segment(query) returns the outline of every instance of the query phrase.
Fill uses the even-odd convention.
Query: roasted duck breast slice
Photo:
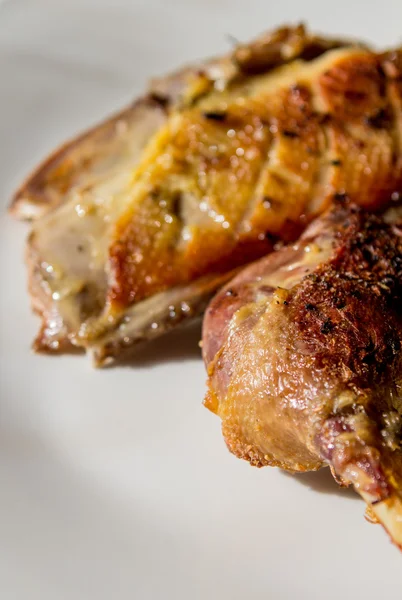
[[[384,526],[396,544],[402,546],[402,207],[394,207],[379,215],[369,214],[356,207],[337,205],[312,223],[296,244],[287,246],[247,267],[214,298],[206,312],[203,328],[203,353],[208,373],[208,390],[205,405],[221,417],[223,434],[229,449],[255,466],[273,465],[292,471],[309,471],[328,465],[336,479],[344,485],[352,485],[368,504],[371,512]]]
[[[401,51],[378,54],[356,44],[322,39],[310,35],[301,27],[280,29],[234,51],[231,55],[185,71],[153,85],[151,94],[111,121],[72,142],[46,162],[19,191],[14,202],[14,212],[30,216],[42,214],[33,224],[27,250],[33,306],[43,320],[35,345],[36,350],[60,351],[72,345],[92,351],[96,364],[103,364],[128,351],[138,340],[157,335],[187,317],[199,313],[215,288],[223,283],[231,271],[272,251],[275,242],[295,240],[314,217],[323,212],[334,198],[348,194],[353,201],[369,208],[379,207],[402,188]],[[183,293],[184,306],[191,305],[193,309],[181,312],[179,296]]]

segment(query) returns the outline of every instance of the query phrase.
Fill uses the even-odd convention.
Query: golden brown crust
[[[260,448],[252,443],[247,443],[243,435],[241,426],[234,417],[223,420],[222,425],[222,434],[228,449],[233,454],[240,459],[248,461],[251,466],[261,468],[266,466],[277,467],[294,473],[298,472],[300,473],[319,470],[324,464],[321,459],[317,458],[312,455],[308,457],[307,461],[305,456],[302,460],[281,460],[275,457],[275,454],[267,451],[263,453]]]
[[[285,248],[245,269],[213,300],[204,321],[203,350],[209,377],[207,405],[222,418],[223,435],[230,451],[256,466],[272,465],[294,470],[309,470],[328,464],[338,482],[353,486],[369,505],[372,512],[398,546],[402,545],[402,454],[401,450],[402,418],[401,372],[402,368],[402,322],[400,308],[402,297],[402,207],[399,203],[381,215],[370,214],[338,198],[337,207],[311,225],[296,245]]]
[[[307,221],[326,206],[334,194],[347,192],[352,199],[366,206],[376,207],[386,200],[402,184],[402,173],[395,161],[394,120],[380,116],[393,113],[386,92],[387,83],[378,56],[363,52],[338,60],[317,79],[321,95],[317,97],[316,82],[295,83],[274,94],[261,93],[241,104],[229,101],[224,112],[203,110],[202,105],[181,111],[179,123],[167,130],[161,151],[173,161],[169,167],[151,165],[148,171],[149,191],[140,202],[130,207],[117,223],[111,248],[111,263],[115,286],[111,292],[111,300],[123,305],[207,273],[235,267],[240,255],[243,263],[268,251],[271,243],[265,241],[267,234],[286,239],[296,238]],[[189,243],[179,243],[185,225],[181,215],[183,198],[191,192],[207,213],[220,215],[226,226],[193,226]],[[325,107],[325,112],[314,109],[318,101]],[[147,258],[140,263],[132,259],[139,255]],[[209,150],[219,145],[219,154]],[[234,133],[228,138],[227,131]]]
[[[349,40],[338,40],[313,35],[307,31],[303,23],[293,27],[285,26],[264,34],[251,43],[238,46],[233,53],[233,60],[241,73],[247,75],[253,75],[266,72],[270,69],[276,68],[297,58],[308,61],[316,58],[329,50],[354,44]]]
[[[348,194],[354,202],[375,208],[402,187],[402,152],[398,118],[402,92],[396,84],[400,66],[394,56],[376,54],[357,46],[318,39],[299,27],[281,29],[197,69],[187,69],[153,85],[151,96],[68,145],[49,159],[18,193],[12,210],[23,213],[26,207],[43,212],[66,200],[52,222],[59,236],[48,236],[44,219],[34,225],[37,263],[48,262],[67,278],[67,286],[42,272],[45,284],[33,288],[46,295],[53,285],[63,288],[64,305],[75,306],[73,320],[62,315],[70,336],[77,345],[90,346],[96,338],[115,328],[130,307],[165,291],[190,284],[203,277],[220,275],[270,252],[277,240],[294,241],[307,224],[330,204],[334,195]],[[64,313],[60,303],[47,300],[36,304],[51,307],[43,313],[45,333],[50,313]],[[72,259],[64,249],[71,244],[88,252]],[[91,290],[85,297],[85,311],[81,290]],[[46,334],[40,337],[46,346]]]
[[[302,24],[296,27],[283,27],[271,33],[265,33],[250,44],[238,46],[233,53],[223,57],[183,68],[165,77],[154,79],[151,83],[148,94],[141,99],[106,120],[67,142],[48,156],[26,179],[14,194],[9,211],[16,217],[34,220],[61,203],[71,189],[82,183],[94,173],[103,167],[102,163],[105,159],[113,161],[113,154],[124,149],[126,132],[132,128],[137,122],[138,105],[146,105],[151,109],[170,109],[185,98],[184,92],[190,80],[200,72],[214,71],[226,79],[232,79],[242,73],[246,75],[257,71],[266,72],[299,57],[308,59],[312,59],[332,48],[346,46],[347,42],[343,40],[334,40],[312,36]],[[193,92],[186,100],[193,97]],[[152,134],[150,129],[148,137]]]
[[[315,427],[331,414],[333,397],[339,395],[339,389],[379,390],[398,378],[401,364],[401,326],[395,311],[402,292],[401,275],[402,235],[395,223],[386,223],[383,217],[367,215],[355,208],[340,206],[306,232],[298,245],[283,249],[246,269],[214,299],[207,311],[203,334],[203,352],[209,374],[209,407],[220,415],[224,424],[224,434],[230,448],[238,456],[251,459],[254,464],[279,463],[295,470],[317,468],[323,459],[314,447]],[[384,404],[376,397],[376,410],[379,415],[389,410],[388,399],[384,393]],[[275,419],[280,419],[277,425],[280,436],[275,435]]]
[[[356,210],[345,211],[345,217],[338,234],[338,250],[331,263],[325,263],[304,280],[287,299],[290,317],[307,352],[313,352],[317,367],[330,371],[332,377],[365,388],[381,385],[383,379],[390,377],[389,366],[394,364],[399,369],[399,362],[395,360],[401,349],[398,322],[395,317],[395,303],[400,302],[402,287],[401,271],[402,263],[402,234],[398,234],[395,226],[385,225],[383,219],[374,215],[367,216]]]

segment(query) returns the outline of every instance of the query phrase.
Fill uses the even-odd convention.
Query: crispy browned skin
[[[169,85],[155,88],[151,98],[139,104],[151,120],[136,142],[139,123],[131,111],[67,147],[31,179],[16,196],[14,207],[54,206],[66,191],[66,203],[34,224],[28,251],[34,282],[35,305],[44,322],[34,347],[46,350],[59,350],[70,344],[87,348],[102,347],[102,341],[114,334],[125,337],[124,348],[129,348],[138,338],[135,321],[126,313],[159,294],[192,286],[198,296],[197,284],[207,277],[221,282],[227,272],[271,251],[275,241],[296,239],[309,221],[327,207],[333,196],[347,194],[355,201],[367,207],[377,207],[402,186],[400,53],[376,54],[356,45],[313,37],[300,27],[280,29],[236,50],[228,57],[212,61],[201,69],[186,71],[169,80]],[[131,326],[122,334],[117,331],[127,317]],[[99,148],[91,156],[91,144],[99,138]],[[156,324],[154,331],[163,331],[150,317],[148,326]],[[104,347],[100,352],[103,361],[108,355]]]
[[[356,208],[338,206],[312,224],[296,245],[284,248],[248,267],[214,298],[206,312],[203,331],[203,351],[209,377],[209,390],[205,404],[222,418],[223,433],[229,449],[255,466],[273,465],[294,471],[314,470],[328,464],[337,479],[345,484],[353,484],[398,544],[402,545],[402,453],[400,449],[402,418],[402,210],[393,208],[381,216],[365,214]]]
[[[104,122],[99,124],[66,143],[50,155],[23,183],[15,193],[10,208],[11,212],[19,218],[28,219],[38,218],[65,200],[70,189],[86,184],[98,175],[113,169],[120,162],[120,168],[124,167],[125,161],[129,158],[133,167],[138,158],[137,154],[142,150],[145,143],[163,122],[159,108],[166,115],[184,99],[189,79],[200,77],[189,96],[204,92],[208,83],[202,75],[203,72],[213,72],[215,76],[227,81],[249,74],[264,73],[299,57],[310,60],[331,49],[347,45],[346,41],[327,39],[311,35],[301,25],[297,27],[283,27],[262,36],[250,44],[238,46],[233,54],[186,67],[165,77],[152,80],[146,95]],[[142,140],[141,131],[147,131]]]

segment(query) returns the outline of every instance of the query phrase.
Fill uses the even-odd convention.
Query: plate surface
[[[179,332],[141,350],[130,366],[95,372],[83,356],[53,358],[32,355],[29,348],[37,323],[29,311],[22,252],[27,226],[12,221],[4,212],[11,192],[28,170],[57,144],[133,99],[144,88],[147,79],[196,58],[221,52],[228,47],[228,33],[244,41],[256,33],[286,21],[307,20],[314,29],[363,37],[383,45],[396,44],[402,37],[402,5],[399,0],[374,3],[340,0],[333,4],[310,0],[271,2],[264,0],[108,0],[7,0],[0,4],[0,264],[2,277],[0,295],[0,582],[4,600],[111,600],[292,599],[380,598],[384,594],[401,598],[402,558],[379,527],[369,525],[363,518],[364,504],[349,491],[338,490],[328,473],[292,477],[273,469],[256,470],[228,454],[221,438],[219,420],[202,407],[205,375],[198,348],[199,326]]]

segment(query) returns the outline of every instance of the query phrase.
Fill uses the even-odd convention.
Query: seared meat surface
[[[43,320],[35,345],[37,350],[60,351],[72,345],[90,350],[97,365],[112,360],[142,339],[157,335],[178,322],[202,311],[213,291],[227,279],[232,270],[270,252],[277,240],[294,240],[313,218],[324,211],[335,196],[349,195],[352,200],[368,208],[377,207],[400,190],[402,177],[402,51],[378,54],[355,44],[316,38],[301,28],[284,28],[237,49],[231,55],[182,72],[156,84],[147,97],[107,123],[76,140],[51,157],[18,192],[13,205],[14,212],[27,216],[43,215],[33,225],[27,248],[33,306]]]
[[[287,246],[246,268],[215,297],[206,312],[203,331],[203,352],[209,378],[206,406],[221,417],[223,433],[229,450],[257,466],[271,465],[294,471],[316,470],[328,464],[338,482],[353,485],[398,545],[402,547],[402,453],[401,449],[402,403],[402,208],[395,206],[381,215],[371,215],[354,206],[342,206],[338,204],[311,224],[296,245]]]

